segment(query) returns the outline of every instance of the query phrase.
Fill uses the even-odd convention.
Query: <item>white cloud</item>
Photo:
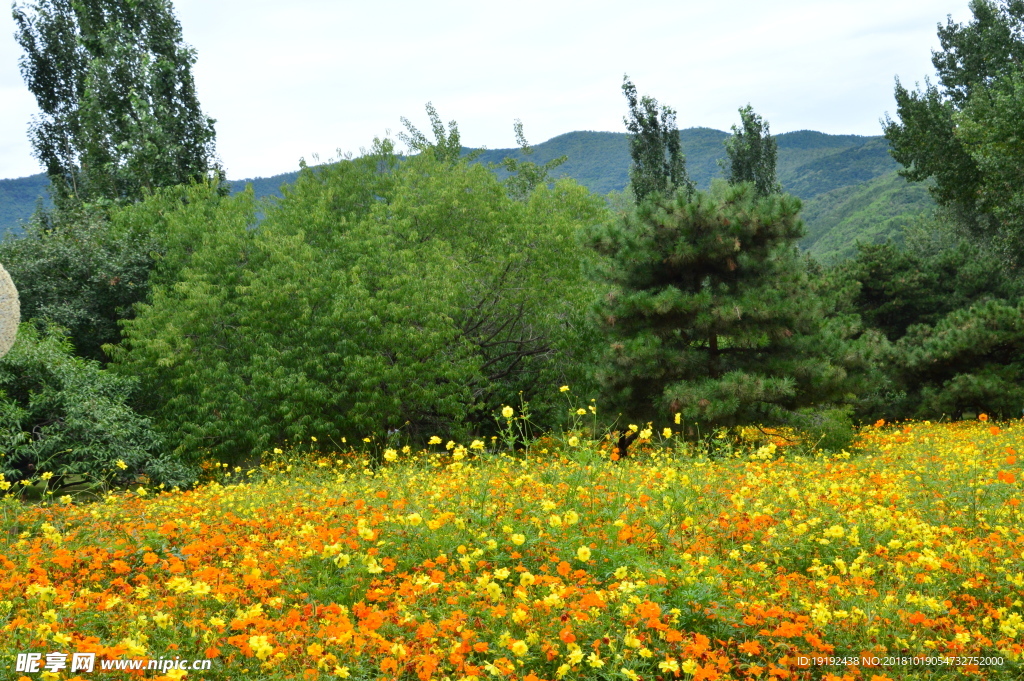
[[[332,157],[336,149],[356,151],[387,130],[398,131],[403,114],[425,129],[424,103],[431,100],[445,121],[456,119],[466,145],[513,147],[512,121],[521,117],[534,144],[571,130],[621,130],[625,105],[618,87],[627,72],[641,91],[677,108],[679,127],[704,126],[726,129],[737,120],[736,108],[749,102],[769,121],[774,133],[810,128],[832,133],[880,134],[878,119],[892,107],[893,76],[911,83],[931,73],[930,50],[938,47],[934,28],[950,12],[958,22],[970,19],[965,0],[739,1],[731,3],[637,1],[629,5],[607,1],[528,0],[514,3],[485,3],[456,0],[360,3],[331,0],[294,0],[286,5],[276,0],[180,0],[175,3],[186,41],[197,49],[196,82],[205,111],[218,120],[218,149],[231,177],[266,176],[296,168],[299,157]],[[16,69],[21,48],[8,36],[0,46],[0,178],[39,172],[24,131],[35,106]],[[9,14],[0,14],[0,35],[12,36],[14,27]]]

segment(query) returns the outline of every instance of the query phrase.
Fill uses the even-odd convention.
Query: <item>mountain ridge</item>
[[[888,143],[882,136],[834,135],[811,130],[801,130],[775,135],[778,148],[777,174],[784,190],[804,201],[803,215],[808,232],[801,245],[825,263],[850,256],[858,239],[874,242],[900,238],[903,227],[916,215],[926,212],[934,205],[923,186],[908,183],[897,176],[899,166],[888,153]],[[526,158],[540,164],[564,155],[569,158],[551,174],[555,177],[571,177],[594,192],[604,195],[626,189],[630,159],[627,133],[596,131],[572,131],[532,146],[534,153],[528,157],[518,148],[481,149],[475,161],[495,166],[507,157]],[[679,131],[689,175],[700,189],[707,189],[715,178],[723,176],[719,162],[726,156],[723,144],[730,134],[713,128],[698,127]],[[46,178],[42,173],[26,177],[0,180],[0,233],[10,230],[19,231],[45,194]],[[300,171],[296,170],[271,176],[229,181],[236,192],[251,184],[257,197],[280,195],[280,185],[294,181]]]

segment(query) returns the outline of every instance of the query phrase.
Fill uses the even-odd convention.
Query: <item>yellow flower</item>
[[[620,669],[620,673],[627,677],[630,681],[638,681],[639,675],[634,671],[625,667]]]
[[[568,440],[568,442],[569,446],[574,447],[578,446],[579,441],[577,437],[575,436],[571,436]]]
[[[575,411],[577,415],[586,415],[587,411],[587,410],[583,408],[579,408]]]
[[[672,659],[671,659],[660,662],[659,665],[659,670],[666,672],[677,672],[681,669],[677,661]]]
[[[311,440],[312,442],[316,442],[318,441],[316,437],[315,436],[311,436]]]
[[[520,574],[520,586],[529,586],[535,583],[535,577],[529,572],[524,572]]]
[[[664,427],[662,434],[664,438],[668,438],[672,437],[673,433],[672,429],[668,427],[666,427],[665,429]]]
[[[510,538],[513,543],[518,546],[522,545],[526,539],[523,534],[515,533]]]
[[[688,674],[694,674],[698,666],[697,662],[692,659],[687,659],[681,666],[682,671]]]
[[[59,498],[59,502],[66,504],[71,504],[73,500],[71,496],[69,495],[64,495]]]
[[[397,451],[393,449],[389,448],[384,451],[384,458],[389,462],[393,462],[398,458]]]
[[[576,555],[579,560],[585,562],[591,559],[591,551],[589,547],[585,546],[582,546],[577,549]]]
[[[553,527],[560,527],[562,524],[562,519],[558,514],[554,514],[548,517],[548,524]]]
[[[512,418],[514,411],[512,407],[508,406],[504,406],[501,412],[503,417],[507,419]]]
[[[279,448],[274,448],[273,452],[275,453],[273,454],[283,454],[283,450],[282,450]]]
[[[143,487],[139,487],[136,491],[137,494],[141,497],[147,496],[147,492]]]
[[[470,444],[470,449],[481,450],[485,449],[485,444],[479,440],[475,440]]]
[[[574,511],[569,510],[564,515],[564,521],[569,525],[573,525],[579,522],[579,515]]]
[[[157,612],[153,617],[154,622],[157,626],[161,628],[165,628],[169,625],[172,620],[170,616],[161,612]]]
[[[628,569],[625,567],[618,567],[614,572],[614,576],[618,579],[625,579],[628,575]]]
[[[677,412],[674,416],[674,420],[675,424],[679,425],[681,422],[681,414]]]
[[[566,392],[570,390],[569,386],[565,385],[564,385],[559,388],[560,392]]]
[[[123,460],[119,459],[115,464],[116,466],[122,470],[124,470],[128,468],[128,466]]]
[[[40,477],[44,480],[48,480],[52,478],[53,477],[53,473],[48,471],[49,472],[44,472]]]
[[[335,667],[334,671],[334,675],[343,678],[349,678],[350,676],[349,668],[347,667]]]
[[[529,647],[525,642],[521,640],[517,640],[511,647],[511,651],[518,657],[522,657],[529,652]]]
[[[600,657],[596,651],[594,651],[589,655],[588,659],[588,663],[590,667],[594,668],[598,668],[603,667],[605,663]]]
[[[431,436],[427,443],[430,445],[434,445],[442,443],[441,442],[441,440],[438,436],[434,435],[436,436]]]
[[[634,424],[630,424],[628,427],[628,432],[636,432],[640,429],[639,428],[638,426]]]

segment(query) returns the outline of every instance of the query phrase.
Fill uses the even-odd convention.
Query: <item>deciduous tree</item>
[[[629,140],[632,163],[629,170],[630,184],[637,204],[653,193],[669,195],[676,189],[692,192],[694,187],[687,175],[677,127],[675,110],[665,105],[659,106],[658,101],[650,96],[638,97],[635,85],[625,75],[622,89],[629,105],[629,115],[623,119],[630,134]]]
[[[214,154],[214,121],[201,112],[192,73],[196,53],[183,43],[181,29],[169,0],[38,0],[13,7],[17,38],[25,53],[20,62],[24,79],[37,100],[41,112],[29,130],[36,155],[50,176],[56,202],[129,202],[139,199],[145,190],[184,183],[220,173]]]

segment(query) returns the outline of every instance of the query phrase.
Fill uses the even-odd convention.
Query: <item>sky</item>
[[[533,145],[573,130],[624,131],[625,100],[619,88],[626,73],[640,92],[676,109],[678,128],[705,126],[727,131],[739,120],[737,109],[748,103],[769,123],[773,134],[805,129],[837,134],[878,135],[885,112],[895,115],[894,78],[909,86],[933,74],[930,51],[939,47],[935,27],[949,15],[958,23],[971,20],[966,0],[734,0],[728,4],[689,0],[586,0],[518,0],[514,2],[378,0],[372,3],[348,0],[177,0],[174,5],[186,42],[198,52],[193,72],[203,112],[216,119],[217,151],[230,179],[269,176],[297,169],[300,158],[324,161],[371,146],[374,137],[402,132],[402,115],[423,131],[430,130],[424,104],[431,101],[444,121],[457,120],[464,146],[495,148],[515,147],[514,120],[522,119],[526,137]],[[19,49],[10,12],[0,12],[0,179],[41,172],[27,138],[27,127],[37,108],[18,71]]]

